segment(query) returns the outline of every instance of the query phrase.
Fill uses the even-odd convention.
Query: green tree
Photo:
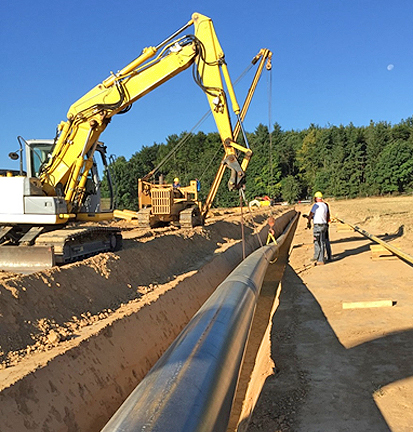
[[[282,196],[284,200],[289,202],[291,204],[295,202],[296,202],[299,197],[300,191],[300,185],[297,179],[293,176],[290,175],[286,177],[281,181]]]
[[[375,123],[371,121],[369,126],[366,129],[366,153],[365,176],[365,183],[362,188],[363,195],[375,195],[380,193],[380,186],[378,182],[377,164],[384,149],[391,140],[391,125],[386,122]]]
[[[376,167],[378,187],[379,187],[381,193],[405,192],[411,188],[413,183],[413,144],[409,141],[398,140],[389,144],[383,151],[378,162]]]
[[[134,209],[135,208],[133,188],[131,186],[132,177],[130,175],[129,164],[123,156],[116,159],[110,166],[110,172],[114,183],[115,201],[116,208],[121,209],[129,208]],[[106,180],[102,181],[102,187],[104,192],[103,196],[109,196]]]
[[[297,153],[297,162],[300,176],[308,194],[313,188],[315,179],[320,163],[318,157],[317,145],[318,139],[321,129],[313,125],[311,125],[309,129],[305,131],[301,146]]]
[[[276,199],[282,197],[291,202],[320,190],[326,195],[355,197],[383,193],[404,192],[412,189],[413,118],[408,118],[393,126],[388,122],[371,123],[365,127],[356,127],[351,123],[347,125],[321,127],[313,124],[303,131],[283,131],[277,122],[271,134],[266,126],[259,124],[253,133],[247,133],[248,138],[253,154],[246,173],[246,196],[249,201],[257,196],[268,195]],[[225,153],[219,134],[199,132],[195,134],[182,133],[168,136],[165,143],[144,147],[127,161],[124,157],[120,157],[110,167],[116,179],[119,208],[137,209],[137,180],[164,162],[155,176],[162,174],[168,183],[178,175],[183,185],[196,178],[201,180],[200,199],[205,200]],[[226,170],[215,199],[215,206],[238,206],[239,198],[237,191],[230,192],[227,187],[230,171]],[[240,135],[239,142],[244,142]],[[103,186],[108,190],[104,180]]]
[[[251,200],[258,196],[270,195],[273,199],[279,195],[279,188],[276,186],[281,177],[281,173],[278,167],[278,163],[276,155],[276,149],[281,139],[282,135],[280,127],[276,124],[270,137],[268,127],[260,124],[252,134],[248,134],[248,138],[253,154],[247,170],[246,195],[247,199]]]

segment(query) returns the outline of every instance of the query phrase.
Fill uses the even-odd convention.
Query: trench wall
[[[54,357],[46,357],[44,353],[34,357],[21,377],[16,376],[12,383],[0,393],[0,420],[2,432],[17,431],[21,432],[30,431],[54,432],[67,431],[99,431],[154,364],[213,291],[242,260],[242,244],[237,242],[221,253],[214,254],[201,265],[186,272],[180,270],[173,281],[166,281],[122,313],[122,307],[117,313],[96,323],[93,334],[88,333],[89,329],[60,345],[67,348]],[[131,274],[136,268],[132,262],[137,250],[127,248],[117,262],[117,272]],[[290,211],[277,219],[277,228],[280,233],[292,216]],[[246,241],[246,250],[248,254],[260,245],[255,235]],[[14,368],[8,368],[0,372],[0,378],[9,380]],[[261,237],[264,242],[268,231],[261,226]],[[104,288],[96,285],[95,290]],[[191,248],[188,244],[186,252]],[[159,252],[165,254],[165,250]]]

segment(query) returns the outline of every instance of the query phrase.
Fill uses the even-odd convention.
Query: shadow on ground
[[[361,431],[390,432],[389,427],[374,401],[373,394],[386,385],[413,375],[413,364],[405,360],[413,357],[413,330],[390,334],[348,349],[341,344],[322,311],[320,305],[294,270],[289,265],[285,272],[279,306],[274,316],[271,340],[272,346],[272,356],[277,368],[274,374],[267,379],[251,419],[248,431],[303,431],[307,432],[342,431]]]
[[[338,261],[350,256],[360,254],[369,250],[370,246],[377,243],[370,239],[370,243],[365,244],[357,248],[350,249],[346,249],[342,252],[338,254],[334,254],[334,261]],[[391,246],[393,241],[398,239],[402,237],[404,233],[404,225],[401,225],[395,233],[391,234],[386,233],[377,235],[376,237],[390,244]],[[340,244],[359,241],[363,241],[365,242],[368,237],[365,237],[360,234],[359,236],[349,237],[332,241],[331,242],[332,245],[336,244]],[[404,253],[398,256],[403,262],[413,268],[413,263],[411,259],[409,261],[409,255]]]

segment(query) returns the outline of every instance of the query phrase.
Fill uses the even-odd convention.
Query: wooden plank
[[[137,217],[137,212],[135,211],[130,210],[126,209],[122,210],[123,213],[130,215],[134,217]]]
[[[128,220],[137,219],[137,212],[133,212],[128,210],[114,210],[114,217],[121,219]]]
[[[342,304],[342,308],[345,309],[351,309],[366,308],[387,307],[391,307],[396,304],[396,302],[392,300],[375,300],[373,301],[349,302],[343,302]]]
[[[398,257],[395,255],[389,250],[383,246],[379,244],[372,244],[374,245],[370,245],[371,254],[371,258],[374,260],[389,259],[395,259]]]
[[[354,231],[354,229],[350,226],[346,224],[340,223],[336,225],[337,232],[338,231],[344,232],[347,231]]]

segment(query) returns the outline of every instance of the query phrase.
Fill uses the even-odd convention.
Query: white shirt
[[[326,203],[320,201],[315,203],[310,211],[314,214],[313,219],[313,223],[316,224],[327,224],[328,222],[328,207]]]

